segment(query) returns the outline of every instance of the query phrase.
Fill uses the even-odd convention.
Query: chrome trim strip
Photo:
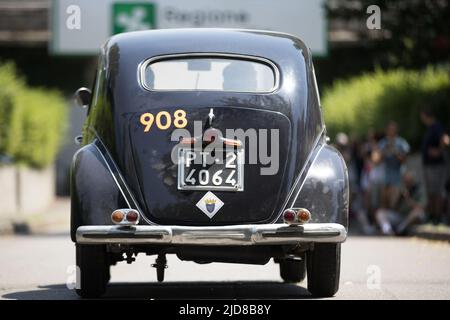
[[[125,195],[113,172],[108,162],[105,157],[101,151],[95,143],[93,143],[93,144],[98,151],[107,167],[111,175],[120,191],[122,195],[126,202],[129,209],[133,209],[130,204],[127,197]]]
[[[294,182],[293,186],[292,186],[286,199],[282,206],[280,211],[276,218],[271,223],[276,223],[280,218],[285,209],[290,207],[294,205],[296,199],[300,193],[301,190],[309,169],[314,162],[321,150],[326,144],[322,142],[326,132],[325,127],[323,125],[322,130],[316,139],[313,145],[312,152],[308,156],[305,163],[297,177]],[[302,184],[294,198],[292,196],[297,186],[301,182]],[[291,200],[294,199],[294,201]]]
[[[97,135],[97,141],[102,144],[102,146],[105,150],[111,162],[114,166],[117,173],[128,193],[129,194],[134,205],[134,208],[131,205],[128,198],[125,194],[109,164],[103,153],[98,146],[95,141],[92,143],[99,152],[109,171],[112,177],[120,191],[127,204],[130,209],[135,209],[139,212],[140,217],[149,224],[154,225],[154,223],[149,220],[144,214],[133,195],[129,189],[122,176],[117,166],[113,160],[107,149],[99,137]]]
[[[249,55],[227,53],[215,52],[201,52],[203,53],[196,52],[190,53],[184,53],[161,55],[152,57],[145,60],[138,65],[138,82],[144,90],[160,92],[193,92],[197,91],[218,92],[233,92],[257,94],[268,94],[276,92],[279,88],[280,82],[280,72],[276,64],[270,60],[262,57]],[[238,91],[216,90],[194,90],[196,89],[172,90],[168,89],[160,90],[153,89],[148,87],[145,82],[145,73],[147,66],[153,62],[178,58],[183,58],[181,57],[190,58],[188,57],[227,58],[238,59],[250,61],[260,62],[269,66],[272,70],[275,78],[274,85],[271,90],[265,91]]]
[[[300,226],[290,226],[282,224],[240,225],[212,227],[166,226],[136,226],[124,227],[111,225],[107,226],[82,226],[77,229],[76,235],[77,243],[86,244],[155,244],[178,245],[201,245],[210,246],[233,245],[294,245],[302,242],[313,243],[318,242],[337,243],[344,242],[347,236],[346,228],[342,225],[333,223],[310,223]]]

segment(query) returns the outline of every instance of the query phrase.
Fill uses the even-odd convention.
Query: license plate
[[[209,190],[232,191],[243,191],[243,171],[244,165],[242,148],[231,150],[217,150],[213,153],[208,151],[184,148],[180,148],[178,155],[178,190]]]

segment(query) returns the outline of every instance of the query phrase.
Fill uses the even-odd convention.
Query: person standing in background
[[[384,176],[381,207],[386,208],[392,208],[397,201],[399,196],[402,173],[402,166],[410,149],[410,147],[406,140],[399,136],[398,135],[398,129],[397,124],[393,121],[391,121],[387,124],[385,137],[379,142],[379,147],[384,165]]]
[[[427,195],[427,212],[432,223],[437,224],[441,221],[443,211],[445,188],[446,178],[447,176],[445,162],[445,149],[449,144],[449,137],[445,133],[443,126],[441,124],[436,118],[435,114],[428,108],[424,108],[421,112],[420,117],[427,129],[423,137],[421,149],[424,172],[424,178]]]

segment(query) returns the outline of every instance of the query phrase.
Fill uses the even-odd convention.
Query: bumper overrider
[[[304,242],[315,242],[338,243],[345,241],[347,234],[346,228],[342,224],[330,223],[310,223],[302,225],[270,224],[235,225],[229,226],[205,227],[148,225],[125,226],[116,225],[80,226],[76,232],[76,242],[82,244],[152,244],[175,245],[205,245],[209,246],[234,245],[286,245]]]

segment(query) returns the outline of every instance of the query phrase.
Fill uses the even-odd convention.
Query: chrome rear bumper
[[[239,225],[211,227],[165,226],[158,225],[146,226],[132,226],[126,227],[113,225],[109,226],[82,226],[77,229],[76,236],[77,243],[84,244],[155,244],[178,245],[209,245],[213,246],[228,245],[271,245],[294,244],[302,242],[332,242],[337,243],[345,241],[347,234],[345,227],[339,224],[331,223],[310,223],[299,226],[290,226],[283,224]]]

